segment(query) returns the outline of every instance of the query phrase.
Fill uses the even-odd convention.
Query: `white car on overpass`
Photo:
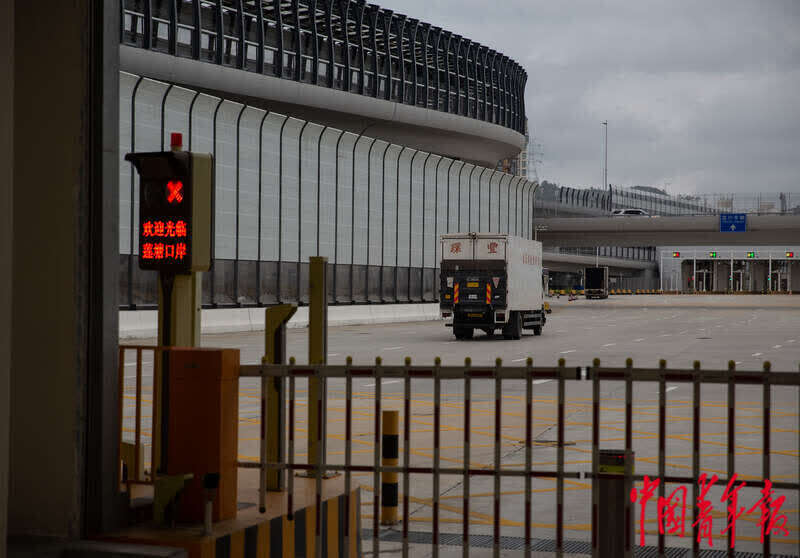
[[[632,209],[616,209],[612,211],[612,216],[615,217],[639,216],[648,217],[652,216],[644,210],[640,209]]]

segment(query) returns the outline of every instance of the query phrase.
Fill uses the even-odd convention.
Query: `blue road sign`
[[[747,219],[746,221],[747,214],[743,213],[720,213],[720,232],[746,232],[747,228]]]

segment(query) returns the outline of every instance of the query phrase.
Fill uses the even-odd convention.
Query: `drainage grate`
[[[587,541],[565,540],[563,546],[564,552],[574,554],[591,555],[591,544]],[[500,536],[500,549],[505,550],[524,550],[524,537]],[[555,552],[557,547],[554,539],[531,539],[531,551],[542,552]],[[492,535],[476,535],[469,536],[469,544],[471,548],[492,548],[494,540]],[[408,540],[410,544],[432,544],[433,538],[432,532],[408,531]],[[461,534],[445,533],[439,533],[439,546],[462,546],[463,538]],[[402,543],[402,532],[388,529],[380,532],[379,540],[383,542]],[[635,558],[658,558],[658,549],[654,546],[635,547]],[[691,549],[670,547],[665,549],[665,557],[670,558],[689,558],[691,554]],[[715,550],[709,549],[700,551],[699,558],[727,558],[727,552],[723,550]],[[740,552],[735,552],[735,558],[762,558],[762,553]],[[362,539],[372,539],[372,529],[362,529]],[[772,558],[798,558],[797,555],[771,554]]]

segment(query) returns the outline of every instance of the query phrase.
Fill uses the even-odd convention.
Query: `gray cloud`
[[[800,191],[800,2],[794,1],[616,1],[576,0],[568,2],[505,0],[490,2],[474,0],[378,0],[379,5],[427,21],[496,48],[523,64],[529,76],[526,94],[527,115],[537,141],[544,146],[540,177],[567,185],[598,185],[601,179],[603,149],[602,120],[609,120],[609,182],[622,185],[670,183],[670,191],[693,192]]]

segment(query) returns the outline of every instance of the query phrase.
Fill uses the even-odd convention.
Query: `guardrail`
[[[736,388],[741,385],[762,386],[763,427],[761,472],[763,480],[747,480],[747,486],[771,490],[800,490],[800,466],[797,482],[770,482],[772,387],[800,386],[800,374],[771,372],[768,361],[761,372],[739,372],[732,361],[728,370],[702,370],[698,361],[692,369],[668,370],[663,359],[657,369],[633,368],[631,359],[624,368],[603,368],[597,358],[590,367],[567,367],[563,358],[556,367],[535,367],[529,357],[524,367],[507,367],[498,358],[494,367],[472,366],[469,358],[463,366],[443,366],[438,358],[432,366],[413,366],[407,357],[404,366],[384,366],[379,358],[371,366],[355,366],[349,357],[345,366],[319,366],[297,365],[292,358],[289,365],[242,365],[239,375],[244,378],[262,378],[262,420],[266,415],[265,379],[288,382],[288,451],[285,463],[265,461],[266,435],[262,427],[260,462],[239,462],[240,467],[258,469],[263,480],[269,470],[287,472],[288,509],[292,509],[294,472],[302,471],[315,476],[317,505],[321,497],[323,476],[329,472],[343,472],[346,492],[351,489],[353,473],[372,473],[374,485],[372,543],[375,557],[380,551],[378,518],[381,505],[380,473],[393,472],[402,475],[402,550],[404,558],[409,553],[409,474],[433,475],[433,514],[432,553],[437,557],[440,535],[440,475],[460,475],[463,480],[462,534],[464,557],[469,555],[470,477],[490,477],[494,479],[492,524],[494,556],[500,554],[500,486],[502,478],[523,478],[525,483],[524,512],[524,548],[526,557],[532,553],[531,529],[532,525],[531,484],[534,478],[556,479],[556,555],[564,553],[564,482],[569,479],[624,478],[627,482],[644,480],[654,492],[655,487],[647,476],[633,473],[631,461],[633,441],[633,389],[635,381],[658,384],[658,497],[663,499],[665,483],[691,483],[694,517],[702,517],[705,488],[698,492],[698,482],[704,485],[707,481],[700,468],[701,385],[712,384],[727,387],[727,459],[726,478],[712,480],[723,485],[736,482],[734,445],[736,414]],[[321,451],[314,463],[297,462],[295,452],[296,380],[315,377],[323,382],[333,378],[345,379],[345,464],[330,463]],[[666,475],[666,381],[692,385],[692,462],[690,475]],[[567,382],[592,382],[591,414],[592,462],[591,471],[565,471],[565,391]],[[624,454],[626,466],[622,474],[603,473],[599,466],[600,444],[600,386],[603,381],[624,381]],[[532,426],[534,406],[534,384],[536,380],[555,380],[557,384],[556,422],[556,469],[539,469],[532,465]],[[509,380],[525,381],[524,405],[525,459],[522,469],[508,469],[501,464],[502,384]],[[433,381],[433,458],[431,466],[411,466],[410,458],[411,380],[428,379]],[[462,467],[442,467],[440,452],[442,408],[441,385],[442,380],[462,380],[464,413],[463,462]],[[493,467],[474,467],[470,464],[472,384],[477,381],[494,381]],[[389,378],[403,380],[403,461],[399,466],[381,466],[381,436],[382,380]],[[362,378],[374,379],[374,444],[372,465],[352,464],[353,380]],[[592,481],[592,554],[598,556],[598,484]],[[632,555],[630,522],[634,516],[631,499],[625,501],[627,555]],[[692,527],[692,548],[696,557],[700,547],[701,524],[697,520]],[[762,537],[764,556],[770,556],[770,523]],[[658,556],[666,556],[664,530],[658,533]],[[318,409],[321,425],[328,421],[327,401]],[[734,555],[732,531],[728,529],[729,557]],[[264,503],[264,484],[262,480],[259,501]]]

